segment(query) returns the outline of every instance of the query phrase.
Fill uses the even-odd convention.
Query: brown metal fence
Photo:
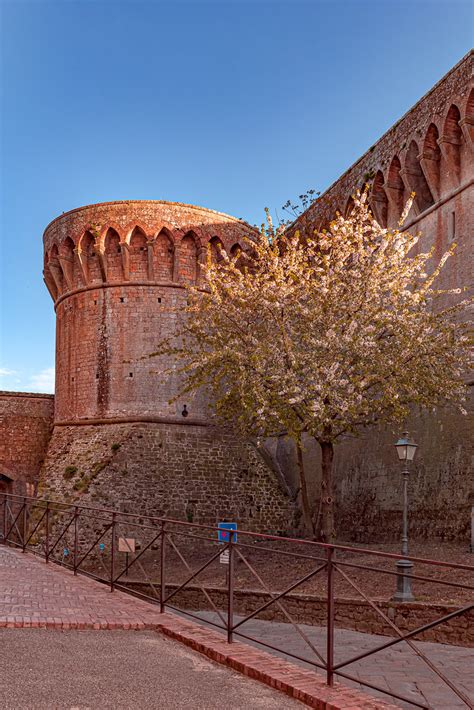
[[[407,644],[445,686],[468,708],[474,707],[464,690],[456,686],[414,641],[415,637],[464,615],[473,610],[474,566],[414,557],[408,558],[423,569],[443,568],[451,571],[455,580],[457,572],[472,573],[471,584],[438,577],[411,574],[411,579],[421,584],[442,585],[466,592],[467,602],[454,611],[408,631],[402,630],[374,598],[374,588],[369,595],[350,571],[396,577],[398,572],[378,566],[383,560],[397,561],[401,555],[356,547],[319,543],[306,540],[242,531],[228,531],[228,541],[218,545],[216,527],[151,516],[0,493],[0,541],[41,556],[48,562],[54,562],[107,584],[111,590],[120,589],[159,605],[161,612],[173,610],[224,631],[230,644],[237,636],[324,671],[328,685],[333,685],[335,676],[358,683],[419,708],[430,708],[427,704],[391,691],[347,671],[350,665],[403,642]],[[337,582],[342,582],[368,605],[392,636],[374,647],[339,661],[335,662],[335,608],[338,601]],[[325,641],[320,649],[285,604],[295,590],[299,590],[319,576],[325,595]],[[289,623],[311,653],[309,658],[272,644],[262,638],[244,633],[243,626],[250,620],[267,615],[270,607],[276,609],[280,618]],[[237,564],[242,575],[255,580],[267,598],[263,603],[254,602],[254,609],[237,615],[234,608],[238,592],[235,574]],[[191,588],[198,591],[200,598],[213,613],[213,618],[201,616],[178,601],[181,594]],[[213,570],[212,575],[221,581],[219,589],[197,578]],[[270,581],[259,567],[267,557],[273,565]],[[283,569],[292,582],[283,586],[274,570]],[[222,578],[222,568],[216,569],[223,552],[227,559],[225,582]],[[132,535],[140,535],[141,546],[133,551]],[[360,563],[344,559],[348,552],[360,558]],[[142,578],[130,581],[131,570]]]

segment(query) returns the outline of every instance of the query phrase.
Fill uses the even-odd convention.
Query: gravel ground
[[[0,707],[4,710],[94,710],[98,709],[131,710],[180,710],[186,708],[197,710],[234,710],[251,708],[257,710],[286,710],[302,708],[302,704],[211,661],[154,632],[108,631],[51,631],[40,629],[0,629],[0,646],[4,662],[0,679]]]

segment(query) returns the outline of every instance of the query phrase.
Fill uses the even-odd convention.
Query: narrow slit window
[[[455,211],[450,211],[448,217],[448,241],[451,242],[456,238],[456,224]]]

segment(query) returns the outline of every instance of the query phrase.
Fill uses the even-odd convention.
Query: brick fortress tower
[[[98,204],[73,210],[55,219],[44,231],[44,278],[55,305],[57,322],[56,341],[56,386],[53,434],[41,475],[42,492],[114,506],[200,522],[211,522],[231,516],[250,529],[287,530],[294,511],[283,483],[251,444],[237,439],[233,434],[209,425],[205,401],[199,398],[168,404],[178,385],[172,377],[164,385],[156,373],[157,363],[145,356],[152,352],[162,336],[173,332],[176,316],[172,309],[185,295],[185,283],[199,284],[200,274],[199,263],[206,258],[208,243],[217,254],[219,244],[232,253],[251,229],[246,223],[218,212],[192,206],[161,201],[129,201]]]

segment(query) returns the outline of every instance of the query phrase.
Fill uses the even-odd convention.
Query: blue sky
[[[1,72],[2,107],[0,389],[51,391],[54,362],[54,311],[42,279],[42,231],[56,215],[83,204],[118,199],[167,199],[206,206],[260,223],[265,205],[275,209],[309,188],[324,190],[470,49],[473,23],[471,0],[245,0],[185,1],[0,0],[2,57]]]

